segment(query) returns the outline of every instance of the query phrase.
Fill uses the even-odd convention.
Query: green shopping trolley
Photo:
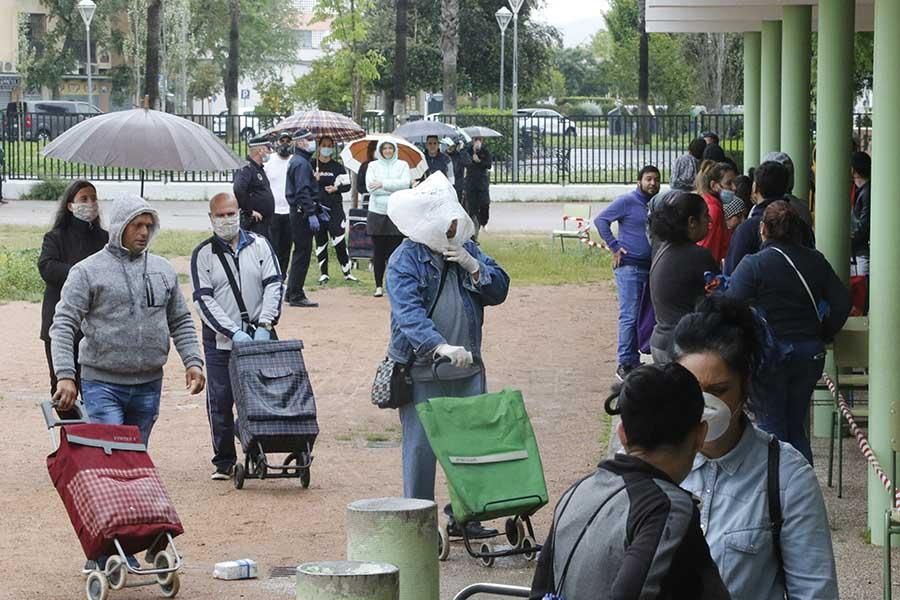
[[[548,502],[548,494],[537,443],[520,391],[506,389],[501,392],[463,398],[439,397],[417,405],[416,409],[431,446],[445,473],[449,488],[453,515],[460,527],[467,552],[486,566],[492,566],[496,557],[520,555],[533,561],[541,547],[536,542],[530,517]],[[496,549],[486,541],[481,542],[478,552],[473,547],[466,528],[468,522],[495,519],[506,517],[505,534],[512,548]],[[439,559],[444,561],[449,557],[451,541],[447,522],[440,525]]]

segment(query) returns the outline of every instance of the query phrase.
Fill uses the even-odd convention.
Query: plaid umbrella
[[[271,135],[286,131],[292,131],[300,129],[307,129],[317,136],[331,136],[335,142],[346,142],[363,138],[366,134],[365,129],[346,116],[329,111],[317,110],[301,111],[283,119],[265,134]]]

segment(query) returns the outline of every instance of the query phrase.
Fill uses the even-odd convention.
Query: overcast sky
[[[575,46],[586,41],[599,29],[604,28],[603,14],[608,7],[608,0],[545,0],[545,6],[537,14],[538,18],[555,26],[563,33],[565,46]]]

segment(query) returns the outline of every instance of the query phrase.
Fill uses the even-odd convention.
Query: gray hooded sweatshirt
[[[127,385],[136,385],[160,379],[169,353],[171,336],[186,368],[203,365],[193,320],[179,287],[176,273],[168,260],[145,251],[135,256],[121,244],[126,225],[141,214],[150,214],[154,221],[148,246],[159,230],[159,215],[147,202],[134,194],[115,201],[111,211],[108,242],[106,247],[72,267],[61,294],[50,332],[53,365],[58,379],[74,379],[76,369],[72,350],[76,333],[80,328],[84,336],[78,348],[82,379]]]

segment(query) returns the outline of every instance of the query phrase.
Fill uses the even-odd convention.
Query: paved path
[[[506,232],[548,232],[561,226],[561,217],[563,213],[563,205],[558,203],[493,203],[489,231]],[[163,227],[172,229],[203,230],[210,228],[207,217],[207,205],[201,201],[163,201],[152,203],[159,212]],[[56,205],[51,202],[14,200],[7,204],[0,205],[0,224],[48,226],[51,221]],[[101,201],[101,216],[109,211],[110,201]],[[607,204],[592,204],[592,215],[596,215]]]

